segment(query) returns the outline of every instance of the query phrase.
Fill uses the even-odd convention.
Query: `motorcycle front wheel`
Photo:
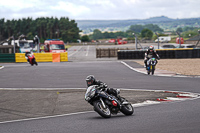
[[[121,110],[120,110],[123,114],[129,116],[127,115],[132,115],[134,112],[133,106],[129,103],[127,104],[122,105]],[[125,98],[124,100],[127,102],[128,102]]]
[[[94,109],[99,115],[105,118],[110,118],[111,116],[111,114],[110,110],[107,105],[106,106],[105,104],[106,108],[104,108],[101,102],[102,101],[97,100],[99,101],[94,101],[93,103]]]
[[[150,73],[149,69],[147,72],[148,76]]]
[[[150,66],[148,65],[146,69],[147,71],[148,76],[150,73]]]
[[[152,75],[154,75],[155,67],[156,66],[152,66]]]

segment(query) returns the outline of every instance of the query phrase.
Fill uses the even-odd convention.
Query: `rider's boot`
[[[120,89],[115,90],[117,91],[117,96],[116,96],[121,103],[122,104],[127,104],[128,102],[123,98],[119,95],[120,91]]]
[[[123,100],[119,94],[118,93],[117,97],[122,104],[124,100]]]
[[[147,61],[146,63],[145,61],[144,66],[146,69],[147,71]]]
[[[120,89],[115,90],[117,91],[117,97],[122,104],[123,104],[124,100],[125,99],[121,98],[120,94],[119,96],[120,92]]]

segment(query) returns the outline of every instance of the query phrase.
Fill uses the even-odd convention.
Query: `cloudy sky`
[[[34,19],[40,17],[58,17],[56,18],[65,17],[69,17],[70,19],[81,20],[85,19],[90,20],[106,20],[110,19],[114,20],[115,19],[146,19],[151,17],[162,16],[166,16],[170,18],[193,18],[200,17],[200,10],[199,6],[200,4],[200,0],[0,0],[0,18],[11,19],[17,19],[31,17]]]

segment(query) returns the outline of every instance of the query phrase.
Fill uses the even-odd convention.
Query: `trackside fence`
[[[96,51],[96,58],[103,58],[108,57],[109,58],[113,57],[117,57],[119,49],[120,50],[133,50],[133,47],[132,49],[128,48],[120,49],[122,48],[97,48]]]

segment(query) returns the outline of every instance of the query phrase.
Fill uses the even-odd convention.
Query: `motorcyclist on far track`
[[[112,94],[113,95],[120,100],[120,102],[124,103],[123,102],[123,101],[120,96],[120,94],[119,96],[120,90],[119,89],[109,88],[108,88],[107,84],[100,81],[101,80],[96,80],[94,76],[93,75],[89,75],[88,77],[87,75],[86,82],[88,87],[92,85],[97,85],[103,89],[103,91],[107,92],[108,94]]]
[[[31,54],[32,51],[28,52],[30,51],[26,51],[25,53],[25,57],[27,61],[28,64],[29,62],[29,60],[28,55]]]
[[[156,51],[155,49],[154,51],[154,46],[151,45],[147,50],[145,53],[144,64],[144,66],[147,70],[147,61],[151,58],[157,58],[159,61],[160,58]],[[158,62],[157,60],[156,65]]]

